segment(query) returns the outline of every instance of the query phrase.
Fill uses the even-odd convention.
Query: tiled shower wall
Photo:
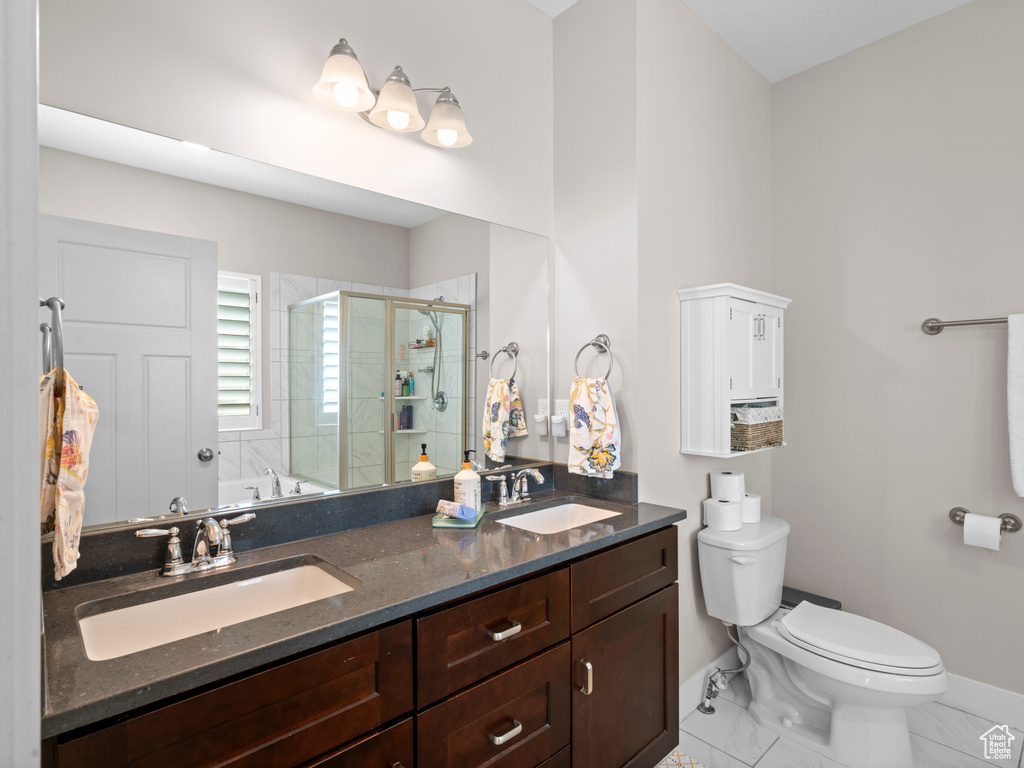
[[[288,371],[288,305],[336,291],[364,293],[374,295],[430,299],[444,296],[444,301],[469,304],[470,346],[468,361],[470,376],[468,445],[475,445],[478,429],[475,399],[476,363],[476,274],[467,275],[409,290],[274,272],[270,275],[270,327],[262,330],[270,336],[270,413],[262,430],[220,432],[220,480],[260,477],[267,466],[283,474],[289,471],[293,447],[301,463],[312,470],[314,454],[316,470],[310,476],[336,486],[338,478],[337,441],[318,428],[315,434],[295,435],[305,440],[295,443],[291,440],[288,405],[290,390]],[[361,351],[351,359],[349,426],[349,486],[356,487],[384,482],[378,472],[383,460],[379,429],[383,414],[380,389],[383,361],[376,346],[375,351]],[[439,472],[456,472],[460,465],[456,447],[461,426],[456,418],[454,427],[444,421],[436,438],[436,448],[427,447]],[[412,435],[400,438],[409,441],[410,461],[404,462],[396,446],[399,477],[418,460],[419,444]],[[461,398],[461,382],[447,381],[457,368],[446,360],[442,389]],[[427,393],[430,377],[414,372],[418,392]],[[370,330],[357,331],[353,323],[350,345],[353,350]],[[429,408],[421,406],[415,414],[418,424],[429,423]],[[458,414],[457,405],[450,401],[448,413]],[[456,354],[460,343],[451,343],[452,354]]]

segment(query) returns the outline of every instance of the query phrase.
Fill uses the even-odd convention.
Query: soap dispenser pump
[[[429,460],[426,442],[421,445],[421,452],[418,463],[413,466],[411,472],[411,479],[414,481],[429,480],[436,478],[436,468]]]
[[[464,453],[464,460],[462,464],[462,470],[454,477],[454,501],[458,504],[464,505],[480,512],[485,511],[481,493],[481,478],[473,469],[470,454],[476,451],[468,448]]]

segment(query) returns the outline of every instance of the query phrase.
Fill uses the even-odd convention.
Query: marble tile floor
[[[756,724],[746,710],[750,695],[745,680],[739,679],[714,702],[716,714],[707,716],[694,710],[687,714],[680,723],[680,745],[659,764],[657,768],[861,768],[857,766],[844,766]],[[1006,768],[1023,768],[1024,723],[1009,723],[1011,754],[1009,759],[985,759],[982,735],[995,726],[1004,725],[937,703],[911,709],[908,716],[915,768],[976,768],[998,766]]]

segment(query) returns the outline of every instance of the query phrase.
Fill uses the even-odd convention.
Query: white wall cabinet
[[[746,455],[752,451],[732,451],[730,447],[731,407],[745,403],[767,403],[783,406],[784,391],[783,368],[784,312],[791,300],[782,297],[729,283],[678,290],[681,307],[681,453],[723,457]]]

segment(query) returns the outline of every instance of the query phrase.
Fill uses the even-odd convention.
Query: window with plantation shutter
[[[260,408],[261,403],[260,388],[260,325],[261,313],[259,308],[260,276],[223,272],[218,272],[218,417],[220,430],[257,429],[261,427]]]

